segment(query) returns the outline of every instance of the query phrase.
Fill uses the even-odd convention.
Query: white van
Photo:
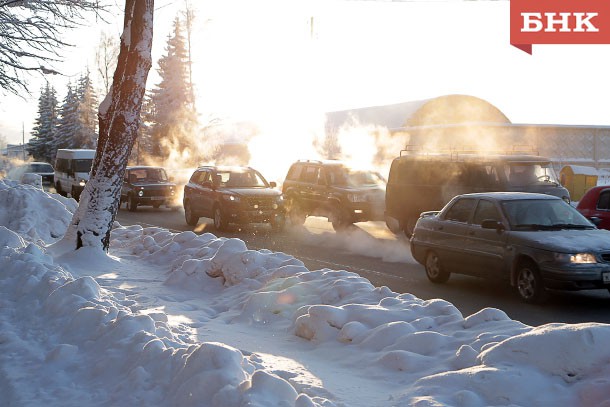
[[[86,183],[89,179],[89,175],[95,155],[95,150],[91,149],[58,149],[56,157],[55,166],[54,183],[57,193],[65,196],[69,193],[74,198],[78,200],[81,192],[82,192]]]

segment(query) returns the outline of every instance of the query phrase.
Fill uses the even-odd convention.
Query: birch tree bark
[[[99,132],[98,145],[89,180],[81,196],[79,206],[61,243],[70,244],[76,250],[82,247],[93,247],[107,251],[109,247],[111,229],[120,203],[120,191],[128,159],[137,137],[141,106],[145,91],[147,76],[152,64],[151,55],[153,28],[154,0],[126,0],[123,33],[121,37],[120,51],[111,89],[99,108]]]

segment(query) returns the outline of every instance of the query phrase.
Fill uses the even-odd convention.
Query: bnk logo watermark
[[[532,44],[610,44],[610,0],[510,0],[510,40],[512,45],[526,52],[532,54]]]

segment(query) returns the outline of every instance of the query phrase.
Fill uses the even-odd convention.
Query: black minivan
[[[560,184],[548,158],[535,155],[516,154],[494,155],[459,153],[438,154],[415,152],[403,150],[400,156],[394,159],[391,166],[386,191],[385,221],[389,229],[395,233],[404,232],[409,238],[421,212],[439,210],[456,195],[478,192],[514,191],[542,193],[559,197],[570,202],[569,191]]]

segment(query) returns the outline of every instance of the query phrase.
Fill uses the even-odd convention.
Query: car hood
[[[276,197],[281,195],[281,192],[277,190],[269,188],[228,188],[223,190],[223,192],[234,194],[234,195],[247,197],[248,196],[259,196]]]
[[[564,230],[540,231],[512,231],[509,241],[514,244],[522,245],[547,250],[566,253],[593,252],[610,252],[610,231],[598,229],[584,230],[579,230],[568,229]]]

